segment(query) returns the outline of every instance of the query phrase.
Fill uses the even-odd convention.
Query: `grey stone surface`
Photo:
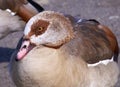
[[[47,4],[41,5],[47,10],[52,10],[66,14],[70,14],[74,16],[79,16],[81,18],[91,18],[96,19],[101,22],[100,23],[105,25],[109,27],[114,33],[117,37],[119,43],[119,47],[120,45],[120,12],[120,0],[49,0]],[[15,87],[11,80],[11,79],[8,72],[8,68],[9,64],[10,56],[14,50],[14,49],[16,46],[18,41],[22,35],[22,31],[18,32],[17,32],[10,34],[4,38],[0,40],[0,87]],[[120,78],[119,81],[116,86],[116,87],[120,87]],[[119,67],[120,65],[120,60],[119,61]],[[120,56],[118,57],[120,58]],[[112,77],[111,78],[112,80]]]

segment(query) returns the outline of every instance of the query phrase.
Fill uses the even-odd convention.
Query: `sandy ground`
[[[46,1],[48,2],[41,5],[47,10],[52,10],[60,12],[67,14],[70,14],[74,16],[79,16],[81,18],[91,18],[96,19],[102,23],[103,24],[109,26],[114,33],[117,37],[119,44],[120,47],[120,28],[119,30],[120,24],[120,0],[49,0],[51,1]],[[18,32],[17,32],[10,34],[4,38],[0,40],[0,87],[15,87],[15,85],[13,84],[9,75],[9,65],[10,57],[16,46],[18,41],[22,35],[22,33],[24,32],[20,31]],[[120,87],[120,79],[119,81],[116,86],[116,87]],[[120,67],[120,62],[119,65]],[[119,57],[120,59],[120,56]],[[112,77],[111,78],[112,80]]]

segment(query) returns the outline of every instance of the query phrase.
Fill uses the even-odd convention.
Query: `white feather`
[[[96,65],[102,64],[106,65],[111,62],[113,62],[113,57],[110,59],[103,60],[93,64],[88,64],[87,63],[88,67],[98,66]]]

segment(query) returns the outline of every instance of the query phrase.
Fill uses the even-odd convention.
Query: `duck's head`
[[[42,12],[36,15],[30,19],[26,25],[24,32],[23,42],[19,51],[17,55],[17,59],[19,60],[23,58],[34,46],[42,45],[53,48],[59,47],[61,46],[72,39],[74,37],[73,32],[73,28],[71,22],[64,16],[62,14],[51,11],[45,11],[43,12]]]

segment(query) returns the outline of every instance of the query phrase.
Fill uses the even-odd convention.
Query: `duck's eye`
[[[38,27],[38,31],[43,31],[44,28],[42,27]]]

